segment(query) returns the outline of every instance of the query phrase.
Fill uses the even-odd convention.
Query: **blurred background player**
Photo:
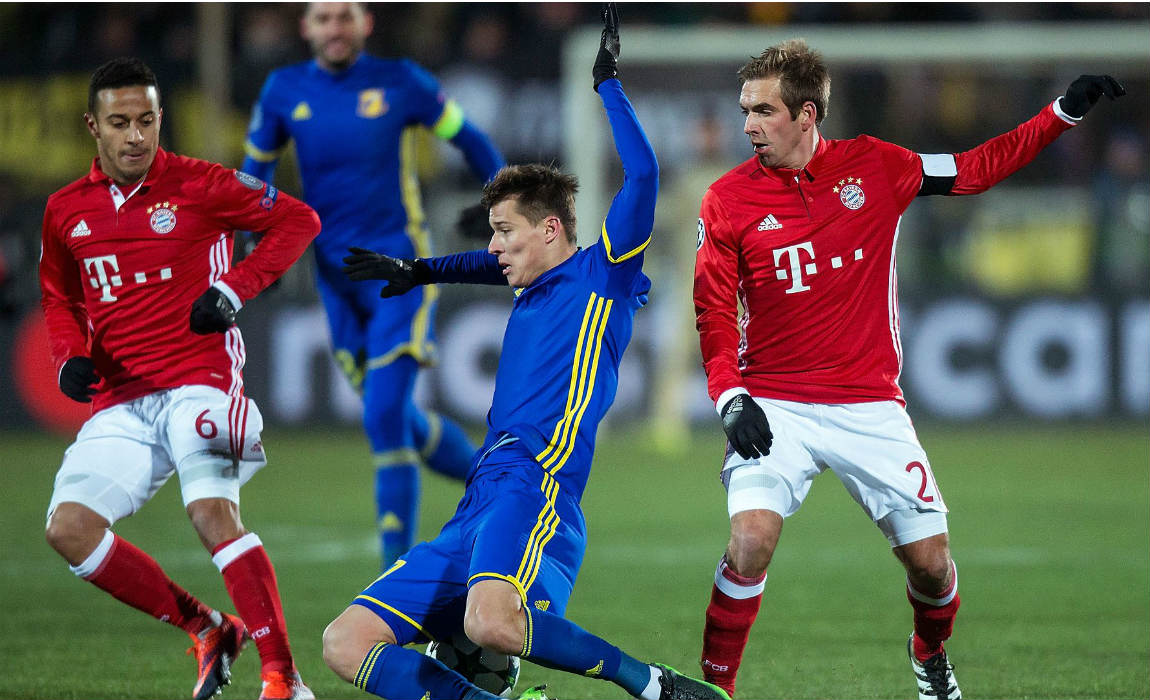
[[[351,280],[387,279],[384,295],[402,294],[436,281],[511,285],[516,294],[505,333],[485,442],[477,453],[458,510],[434,541],[417,545],[358,596],[324,632],[324,659],[341,678],[377,696],[392,698],[494,698],[436,660],[404,645],[449,636],[461,628],[477,645],[563,671],[613,681],[636,698],[726,698],[721,689],[680,675],[668,667],[645,664],[563,618],[585,548],[586,532],[580,501],[589,477],[597,428],[615,397],[622,354],[631,339],[634,313],[646,304],[650,281],[641,269],[653,224],[659,172],[654,152],[615,74],[620,45],[614,6],[604,9],[605,28],[593,71],[594,85],[605,107],[624,172],[624,183],[612,204],[595,245],[577,248],[574,203],[577,181],[554,168],[536,164],[508,166],[485,187],[483,199],[493,234],[488,248],[439,258],[400,260],[355,247],[346,260]]]
[[[703,197],[693,295],[709,391],[729,441],[722,472],[731,520],[730,543],[717,569],[705,626],[701,662],[706,678],[733,694],[740,660],[765,587],[766,573],[785,519],[799,509],[815,476],[830,468],[885,535],[906,571],[906,593],[913,610],[913,630],[907,646],[920,700],[962,698],[943,644],[949,638],[960,602],[957,573],[949,552],[946,506],[906,411],[898,380],[902,362],[895,269],[895,247],[900,217],[917,195],[977,195],[1029,163],[1047,145],[1076,124],[1103,94],[1113,99],[1126,91],[1109,76],[1080,76],[1061,97],[1019,127],[964,153],[919,154],[869,136],[840,140],[823,139],[818,130],[829,108],[830,76],[821,56],[796,39],[769,48],[740,69],[740,103],[754,156],[715,182]]]
[[[263,420],[255,403],[243,394],[244,343],[234,320],[237,311],[294,263],[319,231],[319,219],[309,206],[248,175],[214,164],[165,152],[158,146],[162,114],[156,77],[138,59],[116,59],[101,66],[91,77],[85,121],[99,152],[88,174],[50,196],[43,219],[41,273],[42,302],[61,391],[76,401],[92,402],[94,412],[66,452],[48,509],[47,540],[71,565],[72,571],[125,603],[188,632],[193,639],[198,675],[193,698],[208,698],[229,682],[230,666],[248,637],[254,639],[261,656],[262,698],[312,698],[293,662],[273,567],[257,535],[243,528],[239,512],[239,488],[267,462],[260,438]],[[115,522],[138,511],[175,472],[188,516],[221,573],[239,617],[213,610],[171,580],[154,559],[109,530]],[[233,229],[267,231],[263,244],[234,269],[230,268]]]
[[[310,44],[314,60],[272,71],[253,110],[242,170],[270,182],[278,157],[289,141],[294,141],[305,197],[321,217],[325,231],[315,242],[316,286],[326,311],[335,357],[353,386],[363,394],[363,424],[374,455],[376,499],[383,569],[413,544],[418,525],[419,463],[453,478],[463,479],[475,448],[457,425],[413,403],[418,369],[435,361],[433,317],[438,290],[430,285],[417,294],[379,301],[379,284],[352,284],[342,275],[340,261],[349,246],[365,246],[404,258],[431,254],[415,170],[415,127],[422,125],[461,150],[478,179],[486,183],[505,162],[489,140],[468,121],[456,102],[445,97],[434,77],[410,60],[385,60],[363,52],[374,18],[358,3],[310,3],[301,21],[301,33]]]

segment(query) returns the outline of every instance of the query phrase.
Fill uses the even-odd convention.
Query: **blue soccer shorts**
[[[507,581],[517,588],[525,605],[563,616],[587,545],[585,523],[577,498],[568,494],[550,474],[546,473],[522,444],[515,442],[478,457],[481,461],[467,485],[456,512],[433,541],[419,543],[352,601],[375,612],[390,626],[399,645],[447,638],[461,628],[469,585],[488,578]]]

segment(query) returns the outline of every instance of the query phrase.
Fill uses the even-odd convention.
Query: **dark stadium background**
[[[948,499],[965,601],[952,651],[960,681],[970,697],[1148,697],[1150,686],[1150,50],[1118,60],[955,60],[893,67],[872,61],[833,60],[829,137],[867,133],[925,152],[966,150],[1030,117],[1080,73],[1112,72],[1127,85],[1129,97],[1100,106],[1026,168],[986,195],[915,202],[903,221],[898,253],[907,404]],[[59,395],[40,326],[37,271],[40,221],[48,194],[86,172],[95,149],[81,122],[89,73],[108,57],[137,54],[157,71],[164,101],[163,147],[237,166],[251,104],[271,67],[308,58],[296,27],[303,5],[258,3],[0,3],[0,492],[9,499],[0,519],[0,697],[184,697],[192,678],[177,635],[77,581],[42,541],[43,512],[62,453],[88,410]],[[734,74],[741,61],[669,68],[628,55],[628,29],[786,32],[789,27],[898,30],[990,32],[1005,26],[1030,35],[1121,26],[1150,40],[1150,4],[1053,3],[623,3],[621,74],[659,155],[663,174],[659,214],[646,268],[655,282],[650,309],[640,314],[585,501],[592,540],[569,615],[640,655],[694,670],[709,578],[725,540],[725,503],[714,474],[723,438],[703,389],[689,305],[698,197],[711,179],[747,156]],[[245,491],[245,516],[273,552],[305,677],[321,697],[359,697],[322,667],[318,633],[373,573],[367,458],[358,426],[358,403],[327,359],[325,329],[306,254],[277,288],[249,304],[240,315],[248,350],[247,387],[264,412],[271,465]],[[902,650],[908,626],[897,564],[829,477],[786,529],[740,685],[746,697],[903,697],[913,691]],[[564,125],[563,46],[580,32],[597,31],[596,4],[378,3],[369,51],[414,58],[428,67],[512,161],[564,161],[581,136]],[[509,299],[506,290],[445,288],[440,307],[441,364],[421,385],[422,399],[480,431]],[[174,487],[117,529],[148,549],[182,582],[221,606],[227,597],[181,516]],[[420,167],[433,244],[440,253],[476,245],[453,232],[455,214],[475,199],[476,187],[457,153],[425,138]],[[614,688],[525,666],[525,682],[547,681],[561,697],[617,697]],[[459,488],[428,477],[422,536],[430,537],[452,508]],[[248,651],[225,698],[257,694],[254,651]],[[291,156],[279,168],[277,184],[299,193]],[[608,158],[599,175],[612,188],[619,172]],[[581,212],[580,232],[594,232],[598,214]]]

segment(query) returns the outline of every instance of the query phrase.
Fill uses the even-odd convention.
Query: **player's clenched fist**
[[[91,395],[96,392],[95,386],[100,380],[91,359],[84,356],[76,356],[67,360],[61,368],[59,375],[59,385],[62,392],[74,401],[87,403],[91,401]]]
[[[402,295],[417,286],[428,284],[431,280],[430,267],[422,259],[402,259],[376,253],[367,249],[356,247],[349,247],[350,254],[342,259],[345,264],[343,271],[348,278],[354,281],[375,280],[383,280],[389,283],[380,290],[380,297],[387,298]]]
[[[768,455],[773,438],[766,415],[749,394],[738,394],[726,403],[721,412],[723,429],[731,445],[740,456],[747,459]]]
[[[192,305],[189,323],[192,332],[202,335],[225,332],[235,324],[236,311],[225,295],[218,288],[210,287]]]

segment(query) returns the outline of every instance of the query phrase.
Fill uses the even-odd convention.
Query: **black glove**
[[[1076,119],[1084,116],[1097,102],[1102,95],[1106,95],[1111,101],[1126,94],[1126,89],[1119,82],[1109,75],[1082,75],[1070,84],[1064,96],[1060,98],[1060,105],[1063,112]]]
[[[601,37],[601,44],[593,68],[594,87],[596,91],[603,81],[617,77],[617,60],[620,54],[619,21],[616,6],[614,2],[602,4],[601,12],[604,28]]]
[[[381,280],[388,282],[380,291],[381,298],[388,298],[401,295],[418,286],[431,283],[431,270],[427,263],[420,259],[401,259],[379,254],[363,248],[349,247],[351,254],[343,258],[345,265],[343,271],[352,281]]]
[[[456,226],[460,234],[466,239],[480,241],[490,240],[493,232],[489,222],[489,211],[487,207],[481,204],[476,204],[461,210]]]
[[[731,445],[739,455],[745,459],[768,455],[773,438],[766,415],[749,394],[738,394],[725,404],[721,413],[723,429]]]
[[[67,360],[62,367],[59,376],[59,385],[62,392],[74,401],[87,403],[92,401],[90,397],[96,392],[94,385],[100,381],[100,377],[96,372],[91,358],[83,356],[76,356]]]
[[[218,288],[210,287],[192,304],[189,324],[192,332],[202,335],[225,332],[235,324],[236,311],[226,296]]]

